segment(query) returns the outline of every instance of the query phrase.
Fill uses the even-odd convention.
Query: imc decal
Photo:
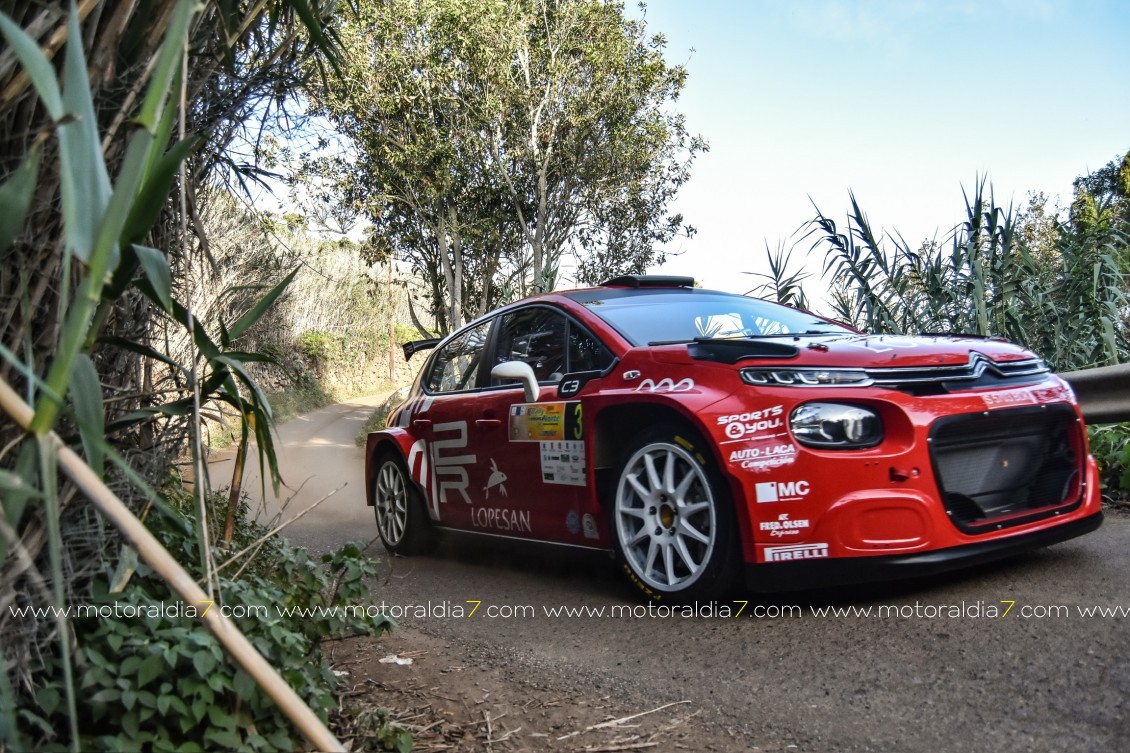
[[[796,481],[756,483],[755,487],[756,501],[760,503],[767,503],[797,501],[801,500],[810,493],[810,482],[803,480]]]

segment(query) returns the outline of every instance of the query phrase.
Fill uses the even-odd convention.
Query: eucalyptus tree
[[[443,332],[510,296],[553,288],[563,256],[576,255],[580,280],[643,269],[663,258],[656,246],[692,229],[666,208],[688,176],[690,164],[706,143],[688,134],[682,117],[670,109],[686,82],[686,69],[663,62],[664,38],[648,35],[644,21],[627,18],[622,4],[586,0],[368,0],[344,18],[339,31],[345,51],[345,83],[330,82],[313,95],[320,108],[352,142],[355,153],[330,160],[338,197],[371,220],[374,255],[395,254],[409,261],[429,283],[432,310]]]

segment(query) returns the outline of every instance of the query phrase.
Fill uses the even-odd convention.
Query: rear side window
[[[491,322],[486,321],[458,335],[439,350],[431,366],[426,384],[429,392],[442,393],[472,390],[481,386],[478,379]]]

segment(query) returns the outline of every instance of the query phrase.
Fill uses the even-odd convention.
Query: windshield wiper
[[[820,330],[804,330],[799,332],[775,333],[751,335],[739,335],[720,337],[697,337],[690,339],[683,339],[664,341],[649,341],[647,346],[659,346],[698,343],[729,343],[754,340],[808,336],[825,335],[851,334],[847,332]]]

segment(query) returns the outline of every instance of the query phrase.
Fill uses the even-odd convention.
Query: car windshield
[[[753,298],[711,291],[664,289],[602,295],[578,300],[612,326],[634,345],[696,341],[700,339],[736,339],[815,334],[843,334],[851,331],[805,312]]]

